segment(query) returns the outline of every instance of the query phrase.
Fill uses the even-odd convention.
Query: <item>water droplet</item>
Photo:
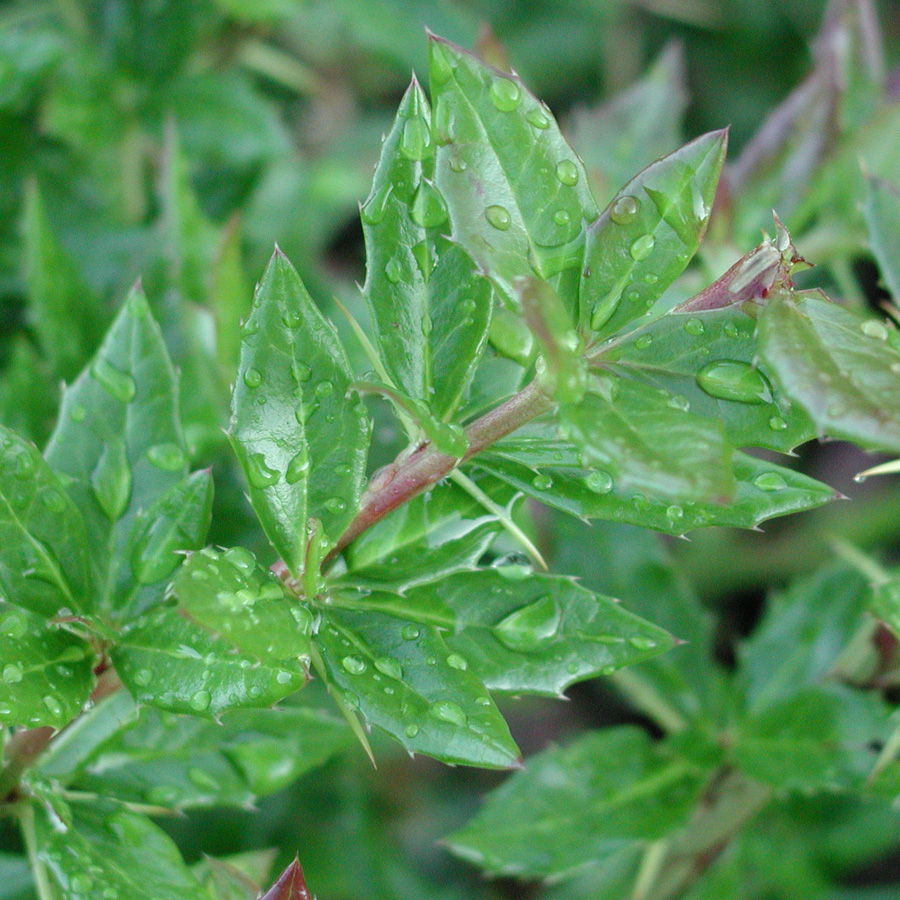
[[[465,160],[461,155],[459,151],[458,151],[449,156],[449,166],[452,171],[456,173],[461,173],[466,170],[467,164]]]
[[[683,327],[686,333],[692,336],[697,336],[702,335],[705,331],[705,325],[701,319],[694,317],[686,321]]]
[[[279,472],[266,464],[264,453],[253,453],[248,457],[246,465],[248,481],[254,487],[258,489],[263,489],[274,485],[279,479]]]
[[[788,425],[784,418],[776,415],[771,417],[768,422],[770,429],[776,431],[782,431],[787,429]]]
[[[862,333],[869,337],[882,341],[888,340],[889,332],[888,328],[883,322],[873,319],[862,323],[860,326]]]
[[[393,257],[385,264],[385,275],[388,281],[393,284],[396,284],[400,282],[402,275],[402,269],[400,261],[397,257]]]
[[[562,227],[568,225],[571,220],[570,214],[565,209],[560,209],[555,212],[553,218],[556,224]]]
[[[574,162],[570,160],[562,160],[557,164],[555,172],[557,180],[562,184],[569,186],[577,184],[579,176],[578,168]]]
[[[115,522],[121,517],[128,505],[132,487],[132,473],[128,460],[124,440],[116,439],[105,443],[97,463],[91,475],[91,487],[98,504],[110,521]]]
[[[76,403],[72,405],[72,406],[69,412],[70,419],[74,422],[79,423],[85,420],[87,413],[86,409],[82,404]]]
[[[508,78],[500,77],[494,79],[489,90],[489,96],[494,106],[499,110],[505,112],[511,112],[517,108],[521,99],[521,90],[516,82]]]
[[[666,513],[667,518],[671,521],[674,522],[681,520],[685,514],[681,506],[673,505],[667,508]]]
[[[652,639],[640,636],[633,636],[628,638],[628,643],[639,650],[651,650],[656,648],[657,642]]]
[[[406,640],[413,640],[419,637],[420,631],[416,626],[409,624],[411,625],[406,625],[402,628],[401,633],[402,637]]]
[[[423,181],[417,191],[410,209],[410,215],[414,222],[422,227],[430,228],[438,226],[448,218],[448,211],[442,196],[430,182]]]
[[[509,213],[503,206],[497,205],[491,205],[486,208],[485,212],[485,216],[488,222],[495,228],[502,231],[508,230],[511,224],[511,218]]]
[[[737,338],[740,332],[737,325],[733,322],[727,322],[724,327],[724,332],[728,337],[733,338]]]
[[[467,670],[468,666],[467,661],[461,656],[457,654],[450,654],[447,658],[447,663],[451,668],[462,671]]]
[[[347,656],[343,658],[341,663],[343,668],[349,673],[355,675],[359,675],[366,671],[366,663],[360,658],[353,656]]]
[[[444,45],[438,41],[431,41],[431,61],[430,72],[432,80],[438,84],[446,83],[452,76],[455,69],[455,63]]]
[[[190,708],[198,712],[202,712],[208,709],[211,703],[211,695],[209,691],[205,690],[198,690],[190,699],[189,704]]]
[[[27,632],[27,624],[21,616],[15,613],[9,613],[0,620],[0,633],[8,637],[18,640],[24,637]]]
[[[289,672],[285,670],[279,670],[276,674],[276,682],[280,685],[285,685],[291,682],[293,675]]]
[[[417,736],[419,732],[419,728],[416,724],[411,724],[406,726],[404,730],[405,733],[408,738],[413,738]]]
[[[374,663],[375,667],[380,673],[396,680],[402,680],[403,676],[402,666],[397,659],[390,657],[381,657],[375,659]]]
[[[383,220],[386,210],[388,200],[392,192],[394,187],[392,183],[388,183],[372,194],[367,200],[360,210],[360,216],[363,224],[373,226],[378,224]]]
[[[326,500],[324,504],[325,509],[332,513],[340,513],[346,509],[346,501],[341,498],[333,497]]]
[[[133,679],[134,683],[140,687],[146,687],[152,682],[152,672],[148,669],[140,669],[134,674]]]
[[[5,683],[10,684],[20,683],[23,680],[24,674],[22,667],[17,664],[6,664],[2,671],[2,678]]]
[[[248,574],[256,568],[256,559],[252,552],[242,547],[235,547],[226,551],[223,555],[223,559],[239,571],[243,573]]]
[[[262,382],[262,376],[260,372],[253,368],[248,368],[243,375],[243,381],[248,388],[254,389],[260,386]]]
[[[243,326],[242,332],[243,336],[248,337],[256,334],[259,330],[259,324],[257,320],[251,317]]]
[[[36,465],[31,455],[27,452],[23,452],[17,456],[15,463],[15,477],[20,480],[27,480],[32,477],[36,469]]]
[[[688,399],[682,395],[672,395],[667,401],[667,407],[684,412],[688,411],[690,407],[690,403]]]
[[[48,489],[41,494],[41,500],[46,508],[55,513],[60,513],[65,509],[66,505],[65,500],[62,494],[54,489]]]
[[[538,130],[546,130],[550,124],[550,117],[541,109],[536,107],[529,111],[526,116],[526,121]]]
[[[544,474],[540,474],[535,476],[532,483],[536,490],[544,491],[549,490],[553,484],[553,480],[551,476]]]
[[[429,124],[422,116],[416,115],[409,119],[404,125],[399,147],[402,154],[409,159],[418,161],[431,157],[434,152],[434,145]]]
[[[130,403],[136,395],[136,383],[131,375],[119,371],[106,359],[102,357],[95,360],[90,370],[92,375],[104,388],[109,394],[122,403]]]
[[[492,629],[497,639],[508,648],[515,651],[526,652],[537,650],[547,641],[554,636],[559,626],[560,612],[552,596],[546,595],[508,615]]]
[[[46,695],[41,699],[44,705],[52,716],[60,716],[62,713],[62,706],[58,698],[51,695]]]
[[[648,348],[653,343],[653,335],[645,334],[637,338],[634,345],[636,349],[641,350]]]
[[[285,479],[288,484],[295,484],[301,480],[310,469],[310,463],[307,451],[305,449],[298,452],[290,461],[287,467],[285,475]]]
[[[632,258],[636,261],[641,261],[647,258],[653,250],[655,245],[655,237],[648,233],[637,238],[631,245],[629,251]]]
[[[323,380],[316,385],[314,393],[317,397],[322,398],[328,397],[334,392],[335,386],[330,380]]]
[[[768,384],[760,372],[747,363],[738,361],[718,360],[705,365],[696,376],[697,385],[707,394],[718,399],[751,404],[763,403],[770,395]]]
[[[609,493],[613,488],[614,483],[612,477],[606,472],[600,470],[590,471],[586,479],[586,484],[589,489],[595,493],[602,495]]]
[[[147,459],[154,467],[166,471],[180,471],[186,463],[186,455],[180,446],[173,442],[164,442],[150,447],[146,454]]]
[[[468,722],[467,716],[463,709],[459,705],[452,701],[445,701],[434,702],[429,708],[429,713],[439,720],[460,726],[465,726]]]
[[[755,477],[753,484],[760,490],[768,492],[773,492],[786,488],[787,484],[784,478],[779,474],[775,472],[767,472]]]
[[[610,218],[615,224],[625,225],[633,222],[636,218],[640,210],[640,201],[635,197],[629,195],[625,195],[616,200],[610,210]]]

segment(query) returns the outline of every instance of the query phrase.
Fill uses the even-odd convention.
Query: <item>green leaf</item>
[[[65,608],[74,613],[86,611],[93,606],[88,538],[80,512],[66,494],[63,482],[43,460],[34,445],[0,425],[0,585],[9,602],[47,617],[53,617]]]
[[[0,853],[0,900],[26,900],[34,896],[30,865],[26,858],[6,853]]]
[[[687,314],[668,314],[614,341],[598,357],[604,362],[615,363],[630,375],[669,392],[694,413],[721,421],[730,440],[738,447],[755,446],[786,452],[815,436],[815,428],[801,408],[792,404],[779,392],[774,390],[765,372],[757,366],[756,320],[738,307],[730,307]]]
[[[415,80],[404,96],[391,131],[385,139],[369,197],[361,210],[366,246],[367,276],[364,288],[384,366],[398,387],[412,398],[425,401],[440,419],[451,414],[459,403],[484,348],[493,299],[489,282],[480,276],[467,254],[441,236],[448,229],[446,204],[434,184],[434,147],[430,111],[424,94]]]
[[[132,568],[133,541],[140,536],[139,514],[152,507],[187,476],[187,455],[178,415],[176,377],[160,333],[143,296],[136,287],[128,297],[91,364],[65,392],[59,420],[44,455],[54,469],[72,480],[66,489],[84,518],[98,579],[95,602],[99,611],[116,616],[131,604],[135,580],[140,574]],[[161,585],[154,594],[157,601],[162,595]]]
[[[338,690],[343,703],[397,739],[406,749],[449,762],[493,768],[507,768],[518,765],[519,753],[504,721],[479,678],[468,670],[464,659],[453,653],[437,629],[378,612],[322,609],[322,624],[314,640],[325,668],[324,675],[330,690]]]
[[[267,536],[294,574],[302,571],[307,538],[307,523],[314,518],[322,522],[327,539],[333,544],[356,512],[364,475],[370,423],[361,401],[346,398],[353,376],[336,332],[315,305],[293,267],[279,251],[275,252],[256,294],[254,310],[244,329],[240,368],[233,395],[231,438],[249,484],[249,496]]]
[[[509,305],[516,305],[513,283],[517,277],[537,275],[547,280],[561,275],[554,285],[573,313],[577,273],[581,268],[585,222],[594,221],[598,212],[590,193],[583,165],[561,135],[550,111],[527,90],[519,78],[486,65],[453,44],[431,37],[430,82],[434,105],[435,179],[449,209],[453,240],[463,247],[496,284]]]
[[[234,710],[222,725],[143,708],[139,718],[101,744],[85,761],[71,784],[75,788],[134,803],[181,809],[202,806],[228,805],[245,807],[259,797],[275,793],[349,746],[352,738],[344,722],[317,710],[301,708],[270,710]]]
[[[704,135],[648,167],[625,186],[588,230],[580,290],[580,321],[601,337],[615,333],[629,322],[643,315],[682,272],[696,251],[707,226],[727,146],[727,133],[720,131]]]
[[[900,190],[895,183],[871,177],[867,179],[867,191],[863,210],[869,234],[869,243],[879,267],[884,284],[895,300],[900,300]]]
[[[35,442],[39,446],[45,444],[55,419],[57,402],[56,390],[47,360],[40,356],[28,339],[21,335],[12,340],[8,347],[7,356],[0,380],[0,423]]]
[[[590,592],[567,578],[536,573],[524,566],[505,565],[454,575],[407,591],[405,598],[412,608],[436,603],[452,611],[455,621],[445,641],[457,655],[456,662],[472,670],[490,691],[550,695],[560,695],[570,684],[627,666],[670,649],[675,643],[668,633],[624,610],[615,599]]]
[[[732,451],[719,424],[684,410],[681,403],[666,392],[625,378],[602,376],[593,379],[591,389],[579,404],[561,407],[562,428],[581,450],[585,461],[597,467],[623,489],[643,490],[681,502],[726,502],[734,495],[735,483],[731,468]]]
[[[235,854],[222,858],[217,858],[207,855],[190,867],[193,873],[208,892],[211,900],[257,900],[261,892],[261,884],[267,877],[278,851],[274,849],[264,849]]]
[[[48,871],[62,900],[74,900],[87,896],[102,896],[104,891],[114,892],[118,900],[144,900],[150,895],[156,900],[205,900],[199,885],[183,861],[174,842],[157,826],[144,816],[107,804],[75,807],[71,824],[60,831],[41,809],[35,813],[37,857]]]
[[[582,518],[612,520],[679,535],[700,527],[721,526],[752,528],[771,518],[818,507],[838,497],[833,489],[798,472],[734,451],[732,458],[732,468],[737,488],[733,500],[727,504],[693,501],[673,503],[672,498],[649,491],[638,493],[616,482],[604,470],[585,468],[572,445],[534,429],[532,438],[525,434],[500,442],[478,457],[477,465],[526,494],[546,504]]]
[[[262,663],[252,656],[235,652],[234,646],[227,640],[213,636],[181,616],[175,608],[163,606],[135,620],[123,633],[121,641],[111,653],[116,671],[137,701],[171,711],[215,719],[227,710],[242,707],[267,707],[302,687],[306,680],[301,666],[284,662],[277,667]]]
[[[208,548],[190,556],[173,583],[172,592],[183,608],[196,622],[231,643],[242,653],[251,655],[270,665],[305,663],[309,660],[313,615],[289,593],[281,580],[258,564],[253,554],[243,548],[234,548],[221,553]]]
[[[655,746],[644,732],[632,727],[620,727],[589,733],[565,747],[550,749],[530,759],[526,770],[515,774],[490,795],[484,807],[468,824],[445,839],[452,850],[490,873],[523,877],[561,876],[592,860],[606,857],[629,846],[659,839],[683,823],[692,810],[703,782],[703,771],[667,754],[665,748]]]
[[[76,636],[54,628],[50,629],[41,617],[0,601],[0,722],[11,725],[46,726],[61,728],[75,717],[89,697],[93,684],[93,654],[89,645]]]
[[[900,452],[900,393],[897,388],[900,377],[900,353],[889,340],[893,328],[881,320],[862,321],[845,309],[817,295],[797,296],[782,290],[768,299],[759,321],[760,347],[763,364],[786,396],[804,408],[822,434],[856,442],[867,448]]]

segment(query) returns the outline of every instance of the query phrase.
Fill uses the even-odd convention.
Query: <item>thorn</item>
[[[268,891],[259,900],[312,900],[297,855],[294,860],[288,865]]]

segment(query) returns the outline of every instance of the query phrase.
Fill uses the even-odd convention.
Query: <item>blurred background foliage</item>
[[[334,295],[364,319],[356,284],[365,277],[358,203],[366,197],[379,146],[413,70],[427,83],[425,28],[475,50],[495,65],[514,68],[555,113],[587,164],[601,205],[642,166],[704,131],[731,125],[730,178],[705,249],[681,290],[699,289],[756,244],[774,206],[792,227],[798,249],[820,266],[808,277],[851,305],[877,308],[884,297],[867,245],[858,159],[865,156],[873,172],[900,180],[900,77],[900,14],[895,3],[827,5],[823,0],[132,0],[8,0],[0,6],[0,421],[43,445],[55,417],[61,380],[71,379],[91,355],[129,285],[141,278],[182,374],[185,424],[196,462],[216,466],[217,502],[212,539],[219,544],[259,542],[221,436],[237,351],[237,328],[274,242],[280,244],[324,307]],[[263,804],[260,812],[203,813],[170,824],[189,859],[274,846],[285,859],[297,849],[320,898],[430,898],[530,896],[530,887],[483,879],[434,843],[474,813],[480,795],[503,776],[401,758],[383,741],[375,773],[357,748]],[[712,612],[715,653],[726,668],[765,606],[764,589],[812,569],[830,555],[829,532],[895,557],[900,529],[900,495],[891,479],[855,484],[851,477],[874,461],[846,444],[805,447],[797,464],[855,500],[776,523],[765,535],[718,529],[663,550],[654,536],[601,523],[589,532],[535,509],[533,529],[560,571],[576,573],[661,624],[651,600],[665,601],[667,588],[620,575],[634,559],[649,579],[674,556]],[[753,823],[704,892],[690,896],[894,898],[896,867],[870,865],[896,841],[897,817],[850,798],[786,799]],[[526,755],[589,727],[643,720],[602,680],[573,689],[569,704],[528,700],[506,710]],[[376,437],[375,464],[389,458],[397,438],[386,420]],[[558,898],[591,895],[590,874]],[[775,841],[785,861],[775,871],[764,861]],[[815,840],[793,838],[803,822]],[[736,888],[751,870],[757,883]]]

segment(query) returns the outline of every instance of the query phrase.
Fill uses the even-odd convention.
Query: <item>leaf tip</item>
[[[287,866],[269,890],[259,900],[312,900],[305,879],[302,868],[299,863],[299,859],[296,855],[294,860]]]

